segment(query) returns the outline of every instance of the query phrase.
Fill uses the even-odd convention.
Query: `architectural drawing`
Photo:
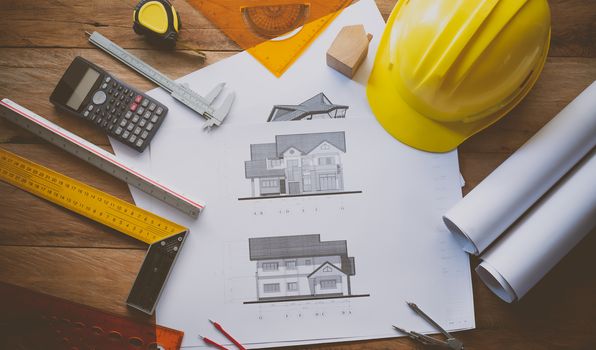
[[[324,93],[320,93],[297,105],[278,105],[274,106],[268,118],[268,122],[305,120],[320,119],[344,118],[347,110],[350,106],[338,105],[334,104],[326,97]]]
[[[321,241],[319,233],[318,234],[302,235],[254,238],[249,238],[249,250],[250,260],[256,262],[256,277],[257,301],[244,302],[245,304],[271,302],[278,302],[320,299],[367,297],[368,294],[352,294],[351,278],[356,274],[354,257],[348,256],[347,240],[333,241]]]
[[[331,194],[361,193],[361,191],[344,191],[343,168],[341,160],[341,156],[346,153],[345,132],[326,132],[322,133],[277,135],[274,143],[254,144],[250,146],[251,160],[245,162],[245,177],[251,181],[251,197],[245,198],[239,200],[273,197]]]

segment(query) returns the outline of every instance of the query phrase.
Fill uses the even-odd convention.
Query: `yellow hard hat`
[[[398,140],[417,149],[434,152],[451,151],[469,137],[499,120],[522,100],[537,80],[546,60],[550,39],[550,12],[547,0],[399,0],[389,18],[379,46],[367,89],[368,99],[372,110],[383,127]]]

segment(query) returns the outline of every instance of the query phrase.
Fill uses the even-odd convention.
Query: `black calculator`
[[[81,57],[76,57],[66,71],[51,95],[50,100],[57,107],[85,119],[108,132],[113,137],[140,152],[145,149],[161,124],[168,111],[166,107],[154,99],[125,84],[101,68]]]

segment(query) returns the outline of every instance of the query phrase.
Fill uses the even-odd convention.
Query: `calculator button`
[[[141,95],[137,95],[135,98],[135,103],[139,104],[143,98]]]
[[[137,112],[140,116],[141,115],[144,113],[145,109],[143,107],[139,107],[137,110]]]
[[[116,108],[112,108],[110,112],[113,114],[116,113]]]
[[[113,83],[112,81],[112,87],[114,87],[114,89],[117,85],[118,84],[114,81]]]
[[[151,122],[154,123],[156,123],[158,121],[158,117],[159,116],[155,115],[151,118]]]
[[[137,115],[135,115],[132,119],[132,123],[137,123],[140,117]]]
[[[116,91],[114,94],[114,97],[117,98],[120,96],[120,93]]]
[[[122,127],[126,126],[127,122],[127,120],[123,119],[122,119],[119,125]]]
[[[148,99],[144,99],[141,104],[143,107],[147,107],[149,105],[149,101]]]
[[[163,109],[162,107],[158,107],[156,111],[157,116],[158,115],[161,115],[163,113]]]
[[[156,104],[152,102],[149,106],[149,111],[154,111],[156,107]]]
[[[129,89],[127,88],[125,88],[123,92],[125,95],[129,93]]]
[[[115,131],[115,132],[116,135],[120,135],[122,133],[123,129],[121,127],[117,127]]]
[[[125,114],[125,118],[128,119],[130,119],[131,115],[132,117],[132,113],[133,112],[129,111]]]
[[[120,91],[122,90],[122,86],[120,84],[117,89]]]
[[[109,102],[110,104],[114,104],[115,100],[114,98],[111,98]]]
[[[112,124],[108,126],[108,130],[111,131],[112,131],[112,130],[114,126],[113,124]]]
[[[136,135],[139,135],[142,129],[140,128],[142,127],[136,127],[133,133]]]
[[[134,91],[132,91],[129,93],[129,97],[131,98],[135,95]]]
[[[93,121],[95,120],[97,116],[95,115],[94,115],[90,118],[92,122]]]
[[[111,77],[107,76],[105,79],[105,82],[108,83],[111,81]]]
[[[105,83],[103,84],[102,84],[101,88],[104,89],[108,88],[107,87],[107,84]]]
[[[113,89],[109,89],[108,92],[110,95],[113,94],[114,90],[113,92]]]
[[[151,117],[151,112],[148,111],[144,113],[143,118],[148,119]]]
[[[141,120],[138,125],[138,126],[143,127],[145,126],[147,122],[146,119],[141,119]]]
[[[124,100],[125,96],[123,93],[122,96],[121,94],[119,98],[122,102]]]
[[[86,111],[83,113],[84,117],[88,117],[89,115],[89,111]]]
[[[98,117],[96,121],[95,121],[98,125],[101,124],[102,120],[103,122],[103,118],[99,117],[99,119]]]
[[[136,141],[137,137],[138,136],[132,135],[131,135],[129,139],[130,142],[133,143]]]
[[[118,102],[116,102],[115,106],[118,107],[120,107],[121,103],[119,100]]]
[[[146,128],[147,131],[151,131],[153,128],[154,124],[150,123],[149,123]]]
[[[130,134],[130,133],[129,131],[125,131],[122,133],[122,137],[125,139],[127,139]]]
[[[98,105],[102,104],[106,101],[107,97],[105,93],[105,92],[100,90],[100,91],[95,92],[95,93],[93,96],[92,101],[93,103]]]
[[[139,104],[134,103],[132,105],[131,103],[130,110],[130,111],[134,111],[133,112],[137,109],[138,105]]]
[[[143,139],[146,139],[149,134],[147,131],[143,131],[141,135],[142,140]]]
[[[134,124],[128,124],[126,128],[128,132],[129,131],[132,131],[134,127]]]
[[[137,147],[141,147],[144,141],[141,139],[139,139],[136,143],[136,145]]]

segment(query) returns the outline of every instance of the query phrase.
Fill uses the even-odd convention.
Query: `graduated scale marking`
[[[205,98],[194,91],[186,84],[180,84],[169,78],[137,57],[125,50],[97,32],[90,33],[86,32],[91,43],[117,59],[170,93],[172,97],[185,105],[189,108],[205,118],[204,128],[209,129],[214,126],[220,126],[228,114],[236,96],[233,92],[227,95],[223,103],[217,108],[213,107],[213,102],[221,93],[226,83],[221,83],[215,86]]]

